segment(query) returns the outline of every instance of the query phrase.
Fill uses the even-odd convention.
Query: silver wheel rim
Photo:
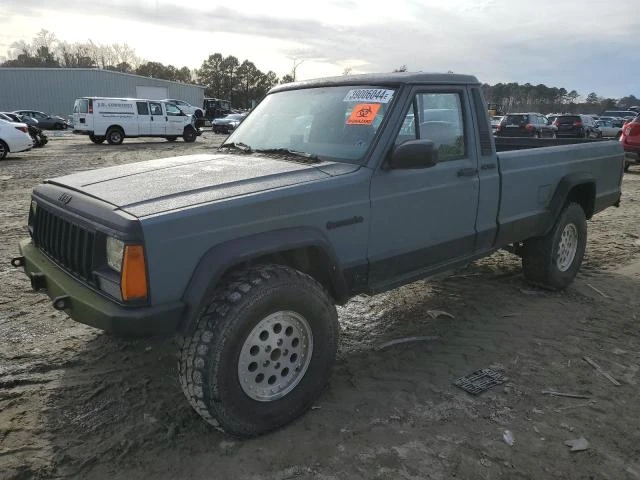
[[[238,378],[243,391],[251,398],[257,401],[268,402],[276,400],[286,395],[297,386],[304,376],[309,365],[313,351],[313,338],[311,329],[307,320],[297,312],[289,311],[280,311],[269,315],[263,319],[254,327],[245,340],[241,350],[238,365]]]
[[[556,263],[558,269],[562,272],[567,271],[573,263],[577,251],[578,241],[578,232],[577,227],[571,223],[566,225],[562,232],[558,249]]]
[[[116,143],[120,141],[121,140],[121,136],[119,132],[115,132],[111,134],[111,140]]]

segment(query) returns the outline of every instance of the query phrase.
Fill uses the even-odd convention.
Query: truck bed
[[[502,187],[498,218],[499,232],[496,244],[500,246],[545,233],[552,225],[557,210],[561,207],[554,198],[562,191],[562,182],[571,179],[591,180],[596,195],[593,207],[587,214],[588,217],[619,201],[621,178],[623,174],[623,161],[622,148],[618,141],[607,141],[576,139],[550,139],[546,140],[521,138],[500,139],[496,138],[496,149],[500,152],[498,156],[499,169],[502,179]]]

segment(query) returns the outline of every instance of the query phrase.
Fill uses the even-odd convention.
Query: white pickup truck
[[[73,133],[88,135],[91,141],[97,144],[102,143],[106,140],[110,145],[118,145],[122,143],[125,137],[160,137],[170,141],[174,141],[181,136],[185,142],[194,142],[200,132],[196,126],[194,116],[183,112],[177,106],[167,102],[155,100],[90,97],[83,97],[75,100],[73,114]]]

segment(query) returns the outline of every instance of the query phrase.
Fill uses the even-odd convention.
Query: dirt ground
[[[111,479],[446,479],[640,479],[640,170],[625,175],[622,207],[607,210],[590,221],[587,259],[575,283],[564,293],[548,293],[525,285],[517,258],[501,251],[452,277],[417,283],[374,297],[357,297],[339,311],[342,330],[339,358],[327,390],[305,417],[271,434],[252,440],[235,440],[207,426],[188,405],[177,382],[175,349],[171,339],[124,340],[74,322],[54,310],[45,294],[31,292],[26,276],[9,265],[10,258],[18,254],[17,241],[25,236],[30,189],[45,178],[97,167],[212,150],[224,137],[207,132],[194,143],[128,140],[121,146],[93,145],[86,139],[60,134],[42,149],[9,156],[0,166],[0,479],[62,478]],[[452,385],[456,378],[489,366],[505,373],[507,382],[475,397]],[[435,339],[378,349],[383,342],[410,336],[429,336]],[[563,442],[584,437],[590,444],[586,451],[572,452]],[[616,386],[583,359],[586,355],[621,384]],[[541,393],[546,390],[575,394],[585,398],[552,397]]]

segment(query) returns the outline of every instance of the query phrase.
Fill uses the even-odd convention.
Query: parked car
[[[511,113],[504,116],[500,124],[497,128],[495,133],[497,136],[510,137],[524,137],[547,138],[556,138],[556,129],[548,120],[544,115],[537,113]]]
[[[10,262],[29,276],[32,288],[41,289],[53,300],[53,307],[80,322],[121,334],[180,333],[177,373],[187,399],[203,420],[236,436],[256,436],[284,426],[311,408],[328,381],[339,342],[338,306],[359,294],[373,294],[455,268],[505,247],[521,256],[525,280],[555,291],[568,287],[579,271],[587,241],[588,218],[620,202],[624,155],[620,145],[613,141],[541,146],[529,139],[492,137],[480,81],[470,75],[388,73],[321,79],[276,86],[215,152],[120,165],[58,177],[35,187],[29,200],[28,235],[19,244],[20,254]],[[411,131],[396,127],[404,120],[415,125]]]
[[[26,124],[22,123],[15,123],[4,119],[0,119],[0,160],[5,159],[9,153],[17,153],[23,151],[30,150],[33,146],[33,142],[31,137],[28,132],[28,128]]]
[[[602,119],[597,120],[596,123],[603,137],[612,137],[619,138],[622,132],[623,121],[619,120]]]
[[[494,134],[497,128],[500,124],[504,116],[492,116],[491,119],[491,123],[492,131]]]
[[[600,131],[598,129],[593,118],[587,115],[568,115],[560,115],[555,119],[554,124],[557,128],[556,136],[561,137],[588,138],[594,138],[602,136]]]
[[[163,101],[177,106],[180,110],[186,114],[193,115],[197,118],[203,117],[203,110],[200,108],[192,105],[187,102],[181,100],[173,99],[165,99],[161,101]]]
[[[64,119],[58,116],[52,116],[47,114],[43,112],[32,110],[20,110],[12,112],[22,116],[27,116],[33,118],[38,121],[39,128],[49,130],[56,130],[67,129],[69,125]]]
[[[203,105],[204,115],[207,120],[212,121],[216,118],[220,118],[233,112],[232,111],[231,102],[228,100],[219,99],[215,98],[204,98]]]
[[[27,124],[28,132],[32,139],[34,147],[42,147],[48,142],[48,138],[41,129],[37,127],[38,123],[35,119],[25,116],[21,116],[11,112],[0,112],[0,118],[15,123],[22,123]]]
[[[625,153],[625,172],[629,169],[630,164],[635,163],[640,163],[640,115],[637,115],[632,121],[624,125],[620,138],[620,142],[622,143]]]
[[[74,116],[73,133],[87,135],[92,142],[98,144],[102,143],[106,140],[110,145],[118,145],[122,143],[125,137],[159,137],[174,142],[178,137],[182,137],[185,142],[194,142],[201,132],[195,125],[195,117],[190,114],[186,114],[173,104],[158,100],[109,98],[99,97],[83,97],[75,100],[73,112]]]
[[[248,114],[230,114],[221,118],[217,118],[212,121],[212,131],[215,133],[219,133],[228,134],[235,130],[242,121]]]
[[[603,112],[601,116],[608,116],[620,118],[625,119],[634,119],[638,113],[634,111],[630,110],[611,110]]]

